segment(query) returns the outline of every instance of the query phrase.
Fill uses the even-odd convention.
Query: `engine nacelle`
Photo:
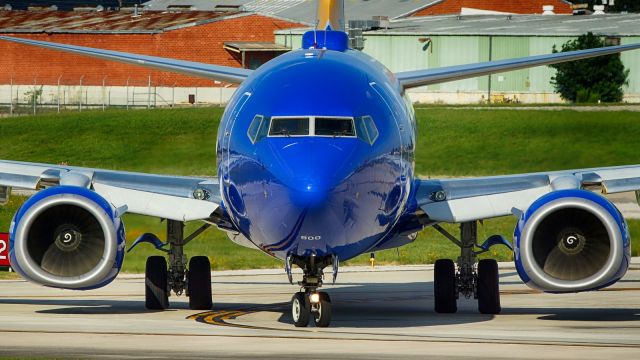
[[[599,289],[615,283],[626,273],[630,262],[630,237],[626,222],[617,208],[604,197],[585,190],[560,190],[543,196],[533,203],[520,219],[514,233],[516,267],[522,280],[531,287],[549,292],[575,292]]]
[[[26,279],[42,285],[68,289],[88,289],[101,287],[112,281],[120,271],[124,259],[125,235],[123,223],[111,205],[97,193],[81,187],[61,186],[40,191],[25,202],[15,215],[10,230],[11,251],[10,255],[12,267]]]

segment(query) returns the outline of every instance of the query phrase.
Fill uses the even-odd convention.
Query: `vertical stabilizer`
[[[318,4],[317,13],[317,30],[321,30],[346,31],[344,7],[344,0],[317,0]]]

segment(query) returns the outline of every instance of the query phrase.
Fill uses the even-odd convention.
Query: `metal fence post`
[[[174,82],[174,84],[172,86],[172,107],[175,107],[175,90],[176,82]]]
[[[128,77],[126,83],[126,108],[128,111],[129,107],[129,83],[130,77]]]
[[[106,75],[103,77],[102,84],[102,110],[105,111],[105,101],[106,89],[105,85],[107,76]]]
[[[150,109],[151,105],[151,75],[149,75],[148,78],[148,84],[147,101],[147,109]]]
[[[61,74],[58,78],[57,83],[57,113],[60,113],[60,85],[62,76]]]
[[[32,92],[32,101],[33,111],[33,115],[36,115],[37,100],[37,96],[36,81],[37,78],[34,78],[34,82]]]
[[[82,88],[82,83],[84,76],[85,75],[82,75],[79,82],[79,88],[80,86],[79,93],[79,110],[81,113],[82,109],[82,92],[83,86]]]
[[[11,78],[10,81],[10,95],[9,93],[10,101],[10,116],[13,116],[13,78]]]

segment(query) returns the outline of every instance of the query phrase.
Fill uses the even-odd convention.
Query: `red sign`
[[[4,233],[0,233],[0,266],[10,266],[9,257],[9,234]]]

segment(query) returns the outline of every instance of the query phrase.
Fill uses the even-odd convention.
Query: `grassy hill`
[[[418,174],[459,176],[500,174],[640,163],[640,124],[638,112],[618,112],[534,111],[506,109],[426,108],[417,110],[419,127],[416,165]],[[132,110],[96,111],[0,119],[0,159],[56,163],[66,162],[71,165],[183,175],[214,175],[216,133],[222,110],[217,108],[198,108],[194,109]],[[190,255],[209,254],[215,269],[232,269],[252,267],[279,267],[280,263],[263,254],[234,245],[219,231],[212,229],[189,245],[186,252]],[[434,231],[426,229],[414,243],[400,249],[382,252],[377,255],[378,263],[429,263],[440,257],[457,257],[456,248]],[[128,215],[125,219],[128,240],[133,241],[141,233],[151,231],[164,237],[164,228],[157,219]],[[485,222],[480,229],[480,238],[498,233],[510,237],[516,221],[512,217]],[[139,272],[144,269],[144,259],[154,251],[144,246],[126,257],[124,271]],[[0,208],[0,231],[7,231],[11,217],[23,199],[15,198],[8,207]],[[512,257],[508,251],[496,250],[492,255],[504,261]],[[630,221],[632,235],[640,236],[640,221]],[[350,263],[368,264],[368,257],[364,256]],[[634,241],[634,254],[639,255],[638,241]]]

